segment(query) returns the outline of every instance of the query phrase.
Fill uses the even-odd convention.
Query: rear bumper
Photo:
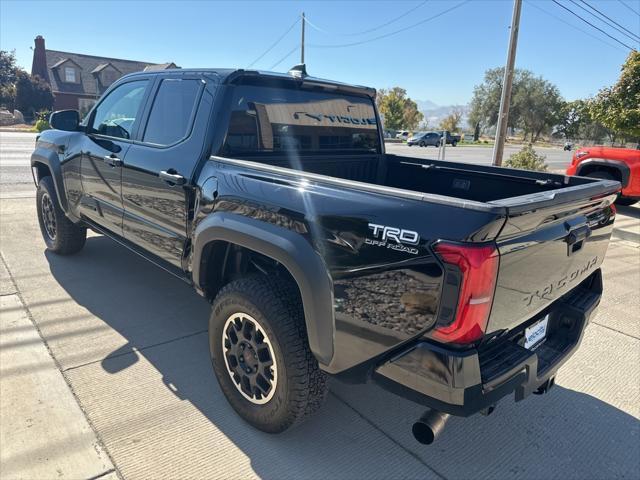
[[[552,385],[557,371],[571,356],[579,346],[586,326],[601,297],[602,291],[601,271],[599,269],[577,287],[554,303],[543,313],[503,337],[497,338],[475,349],[460,351],[426,341],[421,341],[408,348],[374,370],[373,379],[384,388],[429,407],[449,414],[466,417],[494,405],[504,396],[514,393],[516,402],[539,390],[543,391]],[[525,328],[539,320],[549,313],[548,333],[545,341],[532,351],[522,347]]]

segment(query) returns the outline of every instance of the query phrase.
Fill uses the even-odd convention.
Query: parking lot
[[[329,400],[320,413],[299,427],[277,436],[260,433],[242,422],[227,403],[215,381],[209,359],[207,331],[209,305],[188,286],[110,240],[92,233],[80,254],[65,258],[47,253],[39,231],[28,159],[35,138],[32,134],[0,133],[0,252],[2,256],[0,338],[2,478],[73,478],[177,479],[188,478],[443,478],[638,478],[640,458],[640,207],[620,207],[617,228],[604,263],[605,293],[599,310],[588,328],[581,349],[560,371],[555,388],[542,397],[532,396],[517,404],[506,397],[490,417],[453,418],[437,443],[427,448],[417,443],[411,435],[411,425],[425,409],[371,385],[350,386],[333,381]],[[447,147],[447,160],[490,163],[491,147]],[[547,154],[553,169],[564,168],[571,154],[555,149]],[[388,151],[419,155],[433,154],[437,150],[393,145]]]

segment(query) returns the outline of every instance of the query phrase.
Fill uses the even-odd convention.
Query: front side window
[[[91,131],[98,134],[113,137],[127,139],[131,138],[132,131],[134,123],[140,111],[147,84],[147,80],[141,80],[126,83],[118,87],[110,93],[97,107],[94,114]]]
[[[79,111],[81,118],[85,118],[88,113],[90,112],[91,108],[95,105],[96,101],[95,99],[84,98],[80,98],[79,100],[78,98],[78,103]]]
[[[233,95],[231,115],[223,148],[224,154],[280,154],[290,151],[308,154],[345,153],[349,154],[379,152],[380,144],[373,102],[370,98],[294,88],[279,88],[246,85],[236,87]]]
[[[76,69],[73,67],[65,67],[64,70],[65,78],[65,82],[72,83],[77,83]]]
[[[164,146],[171,145],[182,139],[187,135],[195,109],[199,90],[203,84],[200,80],[192,79],[164,79],[161,84],[156,95],[149,117],[143,140],[144,142]]]

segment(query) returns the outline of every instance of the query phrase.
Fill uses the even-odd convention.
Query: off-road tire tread
[[[75,224],[68,219],[62,210],[59,204],[51,176],[46,176],[40,179],[37,194],[37,207],[39,223],[48,249],[57,254],[64,255],[69,255],[77,253],[84,247],[86,240],[86,227]],[[46,239],[42,226],[41,211],[41,197],[43,189],[47,191],[53,203],[56,219],[56,239],[52,246]]]
[[[258,307],[275,333],[276,339],[285,360],[289,388],[288,397],[288,413],[286,419],[279,424],[270,425],[268,431],[275,433],[283,431],[302,422],[320,408],[328,395],[327,375],[319,368],[318,363],[309,347],[302,303],[297,286],[290,280],[276,276],[252,275],[231,282],[221,289],[213,303],[215,312],[215,305],[230,295],[238,295],[250,298],[251,303]]]
[[[587,177],[603,179],[614,180],[618,180],[613,174],[607,171],[597,170],[598,171],[591,172],[586,175]],[[615,201],[616,204],[624,206],[628,206],[632,205],[638,201],[636,200],[630,199],[626,197],[623,197],[619,192]]]
[[[632,198],[620,196],[616,201],[617,204],[624,206],[629,206],[633,205],[638,202],[638,200],[634,198]]]

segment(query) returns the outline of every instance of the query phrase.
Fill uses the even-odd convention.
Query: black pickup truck
[[[432,442],[449,417],[492,412],[500,398],[514,393],[516,401],[551,388],[558,368],[574,353],[603,290],[600,266],[606,253],[615,214],[613,203],[620,185],[614,181],[386,155],[373,89],[312,78],[299,65],[286,74],[239,70],[174,70],[130,74],[113,84],[81,123],[77,111],[53,112],[50,121],[54,129],[40,134],[31,160],[37,189],[37,214],[47,249],[60,254],[73,254],[84,246],[87,228],[106,235],[189,283],[213,304],[209,324],[210,351],[214,372],[231,406],[249,423],[266,432],[281,432],[318,409],[326,395],[329,375],[353,383],[373,381],[430,409],[414,426],[414,434],[423,444]]]

